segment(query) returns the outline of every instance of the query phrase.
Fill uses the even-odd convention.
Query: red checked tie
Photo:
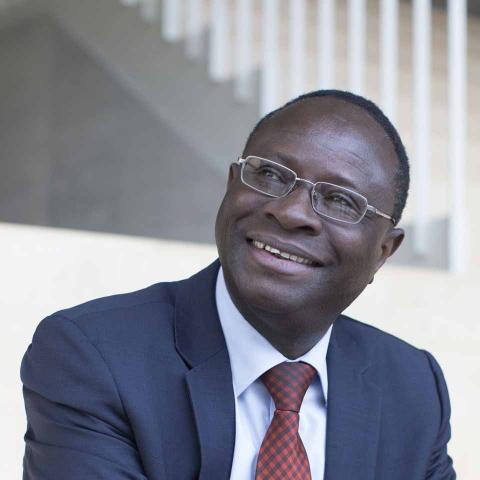
[[[262,443],[257,461],[256,474],[255,480],[311,480],[309,461],[303,444],[298,432],[299,424],[299,411],[305,394],[316,374],[316,370],[308,364],[303,362],[284,362],[274,367],[263,374],[261,379],[271,395],[276,407],[273,418]]]

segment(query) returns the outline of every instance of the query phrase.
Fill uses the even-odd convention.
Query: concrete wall
[[[203,82],[195,82],[195,65],[188,72],[189,95],[208,101],[209,122],[199,117],[208,111],[190,107],[182,85],[173,90],[162,83],[176,82],[177,57],[184,61],[183,53],[178,48],[158,43],[166,51],[156,51],[158,74],[152,73],[156,86],[169,101],[158,100],[161,112],[130,86],[124,75],[112,71],[67,33],[46,9],[34,8],[11,9],[0,25],[0,156],[2,168],[0,179],[0,220],[7,221],[212,242],[215,211],[223,195],[228,165],[238,153],[240,141],[233,145],[232,135],[239,125],[227,121],[221,107],[215,117],[215,106],[219,101],[204,91],[223,93],[204,80],[203,72],[196,72]],[[190,126],[197,125],[196,137],[189,134],[185,118],[190,118]],[[249,129],[255,116],[251,113],[251,121],[244,123]],[[178,128],[178,121],[186,128]]]
[[[213,165],[221,169],[240,153],[247,135],[257,118],[256,100],[249,104],[239,104],[235,102],[231,82],[212,84],[208,78],[206,58],[195,63],[186,59],[183,44],[168,44],[162,40],[160,19],[149,24],[142,20],[137,9],[121,7],[118,0],[81,0],[38,0],[58,21],[104,64],[125,85],[155,111],[159,118],[179,133],[185,141],[204,154]]]

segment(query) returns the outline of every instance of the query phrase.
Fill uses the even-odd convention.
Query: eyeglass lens
[[[316,212],[334,219],[350,223],[357,223],[364,215],[367,208],[367,201],[362,195],[345,188],[325,182],[318,182],[312,190],[312,206]],[[281,197],[287,195],[296,183],[296,175],[286,167],[271,161],[257,157],[249,156],[242,166],[242,181],[247,185],[261,192],[274,197]]]

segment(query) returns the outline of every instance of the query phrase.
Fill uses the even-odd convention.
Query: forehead
[[[394,174],[398,161],[392,142],[380,124],[364,109],[347,101],[333,97],[319,97],[301,101],[279,112],[260,126],[248,145],[245,154],[263,156],[285,162],[299,174],[317,180],[333,181],[344,180],[344,183],[362,190],[366,193],[377,192],[381,189],[391,190]]]

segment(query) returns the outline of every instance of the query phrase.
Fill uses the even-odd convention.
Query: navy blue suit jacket
[[[23,359],[21,371],[28,422],[24,463],[24,480],[115,480],[119,479],[180,480],[188,479],[221,480],[229,478],[235,439],[235,408],[229,359],[215,304],[215,282],[219,265],[218,261],[191,278],[183,281],[157,284],[140,291],[96,300],[56,313],[41,322]],[[448,393],[441,370],[432,356],[374,328],[340,315],[334,324],[327,356],[329,383],[325,480],[394,480],[455,479],[455,474],[446,447],[450,434]]]

